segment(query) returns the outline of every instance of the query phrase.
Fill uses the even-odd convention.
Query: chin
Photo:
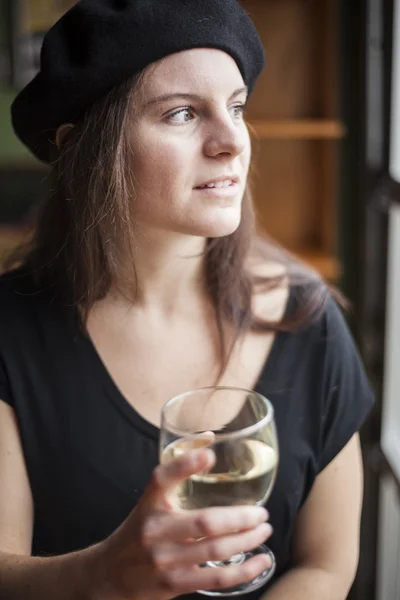
[[[240,211],[234,210],[226,210],[225,214],[223,215],[203,223],[199,223],[192,228],[192,235],[208,238],[216,238],[228,236],[235,232],[239,226],[241,221],[241,216]]]

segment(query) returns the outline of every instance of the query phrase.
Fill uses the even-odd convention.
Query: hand
[[[237,552],[250,550],[262,543],[271,535],[272,527],[265,522],[269,514],[264,508],[252,506],[218,507],[187,511],[177,509],[173,504],[173,492],[177,484],[191,475],[212,467],[215,455],[209,450],[203,449],[188,453],[154,469],[152,480],[134,511],[114,534],[96,547],[93,557],[95,589],[91,597],[101,600],[165,600],[201,589],[219,589],[228,588],[252,580],[270,566],[269,558],[263,555],[255,556],[241,565],[229,566],[218,568],[202,568],[197,566],[209,560],[226,560]]]

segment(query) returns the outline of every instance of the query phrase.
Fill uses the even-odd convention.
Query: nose
[[[243,153],[249,141],[247,129],[244,123],[234,123],[229,115],[227,118],[221,116],[218,120],[214,120],[210,124],[204,147],[205,154],[210,157],[226,156],[233,157],[237,156]]]

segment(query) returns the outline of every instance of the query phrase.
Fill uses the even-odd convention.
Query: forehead
[[[244,83],[241,73],[234,59],[222,50],[201,48],[183,51],[166,57],[151,66],[146,73],[143,82],[147,97],[167,92],[196,93],[206,94],[210,92],[221,91],[231,94],[233,89],[243,87]]]

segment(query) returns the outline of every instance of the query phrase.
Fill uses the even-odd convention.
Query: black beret
[[[234,58],[246,84],[251,91],[264,65],[264,51],[255,27],[243,7],[235,0],[81,0],[68,11],[45,35],[41,52],[39,73],[18,95],[11,106],[13,128],[17,135],[29,148],[35,156],[44,162],[49,162],[57,128],[64,123],[77,121],[91,105],[113,88],[131,76],[137,74],[150,64],[170,54],[193,48],[213,48],[223,50]]]

